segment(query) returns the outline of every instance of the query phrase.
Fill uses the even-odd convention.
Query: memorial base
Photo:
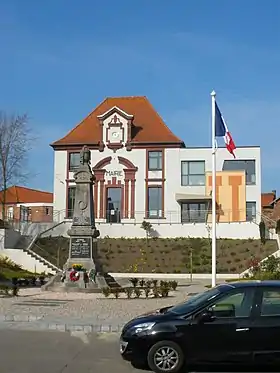
[[[69,251],[69,257],[67,261],[64,266],[64,269],[67,270],[71,268],[75,264],[80,264],[88,271],[92,270],[96,271],[100,270],[96,264],[93,258],[97,258],[96,252],[97,244],[97,240],[89,236],[84,236],[70,236]]]
[[[97,274],[94,280],[89,280],[86,284],[83,276],[84,272],[79,270],[79,279],[76,281],[70,281],[70,272],[72,271],[67,271],[64,281],[61,281],[61,273],[55,276],[46,284],[42,288],[43,291],[64,292],[90,293],[101,293],[103,288],[111,287],[110,288],[116,287],[129,286],[127,279],[120,280],[116,281],[113,277],[108,274]]]

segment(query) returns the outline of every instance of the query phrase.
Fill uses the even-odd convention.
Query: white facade
[[[168,198],[169,195],[174,197],[174,193],[205,195],[206,193],[206,189],[205,185],[201,186],[181,186],[181,161],[197,161],[201,160],[205,161],[205,172],[211,172],[212,166],[212,148],[186,148],[184,149],[166,149],[165,154],[166,152],[166,175],[170,175],[166,179],[166,207],[167,213],[170,212],[170,221],[178,224],[178,214],[180,219],[180,206],[174,198]],[[251,185],[246,185],[246,201],[256,201],[257,221],[258,223],[260,220],[261,208],[261,162],[260,147],[242,147],[235,150],[236,160],[255,160],[255,183]],[[225,160],[233,160],[232,155],[228,152],[226,148],[220,148],[217,150],[216,161],[216,171],[223,171],[223,164]],[[173,210],[177,212],[177,214],[172,214]]]
[[[172,237],[183,236],[205,237],[209,236],[209,226],[204,222],[196,222],[182,223],[181,205],[175,195],[197,195],[198,199],[206,194],[206,185],[181,186],[181,169],[183,161],[205,161],[205,172],[211,172],[211,148],[165,148],[164,145],[146,148],[136,147],[129,150],[124,146],[118,148],[117,144],[121,143],[125,144],[128,131],[128,122],[130,115],[118,110],[117,114],[111,110],[110,116],[100,115],[100,121],[104,116],[103,127],[103,138],[108,138],[103,151],[96,149],[91,149],[91,164],[93,168],[97,167],[96,175],[104,175],[104,181],[101,177],[92,191],[97,194],[95,199],[96,205],[96,221],[103,237],[105,234],[114,237],[128,237],[143,236],[143,231],[140,227],[143,220],[150,221],[158,236],[168,236]],[[258,222],[260,221],[261,205],[261,156],[259,147],[243,147],[236,149],[236,160],[255,160],[255,174],[250,185],[246,185],[246,201],[255,203],[254,219],[250,222],[218,223],[217,232],[218,236],[232,238],[259,238]],[[54,169],[54,220],[59,222],[65,219],[69,210],[68,188],[74,185],[73,178],[74,172],[69,169],[69,154],[73,150],[55,150]],[[108,216],[104,213],[109,185],[120,189],[120,197],[119,210],[121,210],[120,219],[109,224]],[[147,188],[161,186],[162,199],[161,204],[162,211],[157,211],[155,218],[151,218],[151,214],[147,215]],[[148,152],[158,152],[162,153],[162,170],[150,171],[148,165]],[[224,160],[233,160],[232,156],[224,147],[217,150],[217,171],[223,171]],[[97,168],[104,160],[105,165]],[[133,166],[134,171],[130,172]]]

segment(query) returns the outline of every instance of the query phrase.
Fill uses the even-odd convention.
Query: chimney
[[[274,199],[276,199],[276,190],[272,190],[272,192],[274,195]]]

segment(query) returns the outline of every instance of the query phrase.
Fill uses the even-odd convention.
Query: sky
[[[280,190],[280,173],[278,145],[280,137],[280,47],[280,0],[274,0],[211,0],[109,0],[105,1],[89,0],[0,0],[0,41],[1,45],[0,72],[0,109],[8,113],[27,113],[37,139],[31,152],[28,166],[33,176],[27,181],[27,186],[52,191],[53,187],[53,151],[49,144],[63,136],[85,117],[107,96],[147,96],[171,130],[185,142],[186,146],[211,146],[211,90],[216,90],[217,101],[237,146],[260,145],[262,154],[262,191]]]

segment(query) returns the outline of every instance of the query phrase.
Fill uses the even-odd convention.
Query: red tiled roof
[[[19,186],[11,186],[13,187],[9,187],[6,191],[6,199],[5,203],[11,204],[24,203],[53,203],[53,193],[37,190]],[[3,195],[3,191],[1,191],[0,194],[0,201],[2,201]]]
[[[128,114],[133,115],[132,142],[143,143],[174,143],[183,144],[182,140],[175,136],[172,132],[166,125],[162,119],[145,96],[133,96],[131,97],[113,97],[107,98],[99,105],[79,124],[64,137],[50,145],[52,146],[65,145],[81,145],[85,144],[89,145],[98,144],[101,139],[100,136],[100,125],[97,116],[103,114],[115,106]]]
[[[262,207],[265,206],[271,205],[272,200],[273,202],[276,197],[276,195],[272,192],[268,192],[270,193],[262,193],[261,196],[261,201]]]

